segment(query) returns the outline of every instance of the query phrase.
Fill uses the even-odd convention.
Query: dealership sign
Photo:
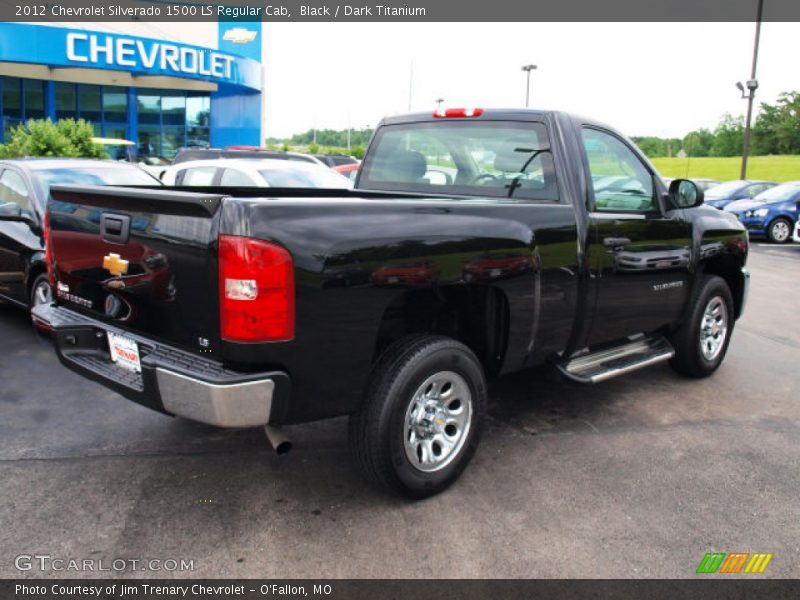
[[[66,52],[68,60],[80,63],[88,63],[110,69],[118,67],[133,68],[141,67],[145,71],[152,71],[156,66],[162,71],[168,71],[177,75],[201,75],[216,78],[231,79],[233,57],[222,53],[164,42],[142,40],[105,34],[69,32],[66,37]]]
[[[0,28],[0,61],[44,64],[50,67],[79,67],[131,72],[138,76],[153,75],[197,79],[218,83],[226,83],[261,90],[261,68],[257,61],[225,52],[167,41],[93,31],[8,23],[1,23]]]

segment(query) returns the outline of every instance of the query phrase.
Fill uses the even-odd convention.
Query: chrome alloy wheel
[[[781,243],[786,241],[791,234],[790,228],[786,221],[780,220],[774,223],[771,227],[771,231],[773,239],[777,242]]]
[[[451,371],[442,371],[429,376],[419,387],[413,396],[406,411],[404,422],[404,446],[406,455],[410,463],[417,469],[424,472],[434,472],[444,468],[460,453],[469,434],[473,413],[472,395],[466,380],[460,375]]]
[[[701,322],[700,339],[700,346],[703,357],[709,361],[714,360],[719,354],[722,348],[726,338],[728,327],[728,311],[724,300],[719,296],[714,296],[709,301],[703,313]]]
[[[39,282],[33,290],[32,299],[32,305],[35,306],[52,302],[52,289],[47,279]]]

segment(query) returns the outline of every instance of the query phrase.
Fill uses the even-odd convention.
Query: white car
[[[793,236],[793,240],[796,242],[800,243],[800,218],[796,221],[794,233]]]
[[[324,166],[311,163],[274,159],[244,158],[240,159],[221,159],[190,161],[182,162],[167,169],[161,178],[164,185],[193,186],[230,186],[261,187],[351,189],[353,184],[349,179]]]

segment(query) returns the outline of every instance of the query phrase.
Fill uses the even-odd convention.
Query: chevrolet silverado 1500
[[[558,112],[474,109],[389,117],[376,128],[354,190],[213,188],[140,190],[66,186],[52,189],[46,243],[55,302],[35,307],[34,318],[51,329],[63,365],[156,410],[224,427],[264,426],[274,445],[281,442],[281,426],[349,414],[351,447],[366,476],[405,496],[424,497],[438,492],[458,478],[477,448],[487,408],[487,379],[545,363],[576,382],[594,383],[666,360],[683,376],[707,377],[719,367],[747,295],[747,233],[734,216],[703,206],[702,192],[689,180],[674,180],[667,190],[652,165],[626,137],[599,123]]]

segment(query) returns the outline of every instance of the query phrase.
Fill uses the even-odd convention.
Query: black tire
[[[361,470],[367,478],[402,496],[417,499],[432,496],[444,490],[458,478],[476,451],[482,431],[488,401],[486,383],[482,366],[471,350],[463,344],[443,336],[421,335],[402,339],[390,346],[379,359],[373,369],[360,411],[350,416],[349,429],[350,447]],[[436,441],[417,439],[417,460],[413,464],[406,447],[409,419],[413,419],[420,402],[412,402],[416,397],[427,403],[427,394],[421,397],[417,394],[430,378],[453,376],[446,373],[457,375],[460,380],[447,391],[433,397],[443,399],[457,410],[460,400],[455,396],[464,395],[465,401],[460,408],[465,411],[471,406],[469,425],[462,428],[462,438],[443,458],[434,458]],[[432,465],[423,465],[419,446],[429,442],[430,458],[443,461],[433,472],[421,470]],[[433,418],[432,422],[426,420],[430,427],[439,427],[439,437],[452,425],[444,425],[445,418]],[[464,388],[472,395],[459,394]],[[448,389],[446,382],[441,385],[442,390]],[[408,441],[409,449],[414,442]]]
[[[734,325],[734,307],[731,292],[725,280],[718,276],[704,276],[695,290],[691,302],[689,316],[679,329],[670,337],[676,353],[670,363],[673,369],[683,375],[697,378],[708,377],[719,367],[725,357]],[[721,343],[715,353],[711,352],[711,346],[716,347],[716,341],[712,335],[713,326],[709,332],[709,337],[703,338],[703,324],[706,311],[716,299],[724,307],[725,331],[717,337]],[[705,350],[702,344],[704,338],[706,342]]]
[[[780,217],[773,220],[769,225],[767,229],[767,236],[770,242],[779,244],[783,244],[791,241],[793,231],[793,223],[787,219]]]
[[[28,302],[29,302],[29,308],[32,308],[43,301],[48,301],[52,300],[52,288],[49,281],[48,275],[45,271],[35,277],[30,287]],[[46,288],[46,297],[39,296],[40,291]]]

